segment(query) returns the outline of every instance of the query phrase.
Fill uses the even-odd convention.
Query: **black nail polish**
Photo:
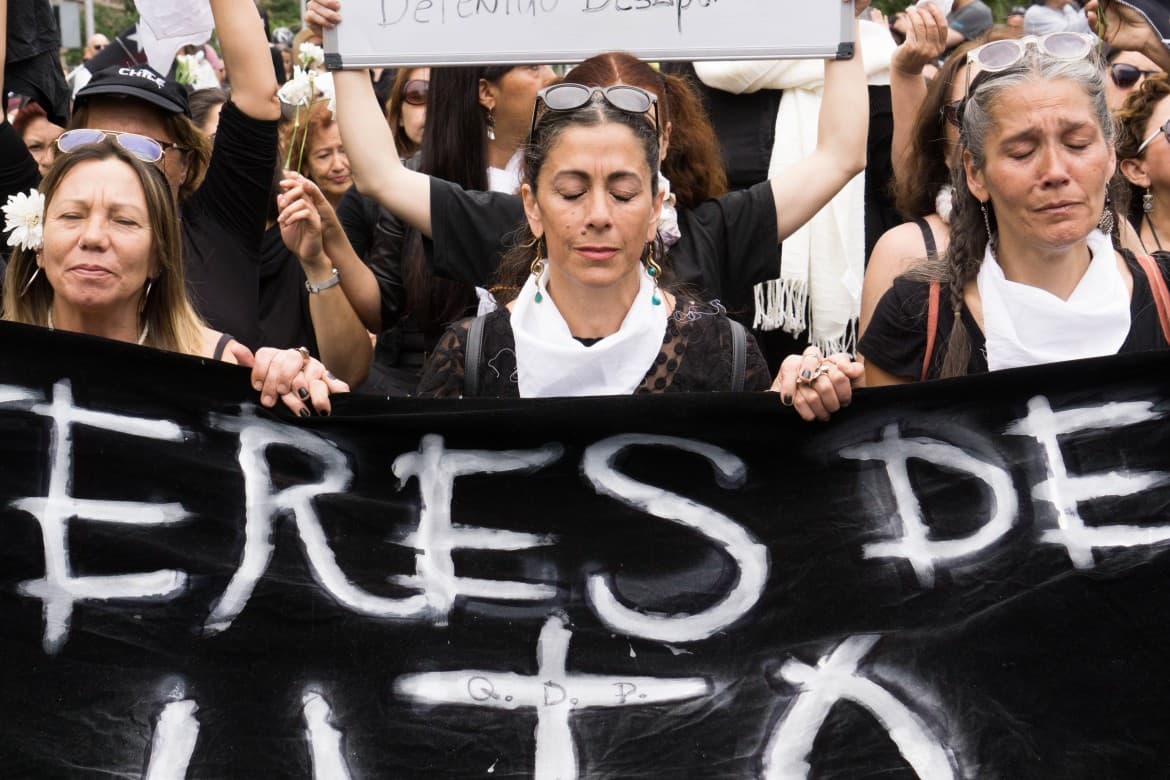
[[[303,400],[307,400],[309,397],[309,392],[304,388],[299,388],[297,392],[299,397]]]
[[[326,409],[319,411],[320,416],[324,416],[326,417],[331,415],[330,410]]]
[[[802,372],[801,376],[805,379],[809,379],[811,376],[811,372],[810,370],[806,370]]]
[[[302,408],[298,413],[299,416],[304,417],[309,417],[311,413],[307,408],[302,407]]]
[[[791,395],[785,395],[782,397],[782,401],[785,406],[792,406],[792,399]]]

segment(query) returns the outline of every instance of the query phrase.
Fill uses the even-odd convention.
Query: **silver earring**
[[[1142,196],[1142,204],[1143,212],[1148,213],[1152,211],[1153,207],[1153,196],[1151,191],[1147,189]]]
[[[494,127],[495,122],[493,113],[489,109],[486,118],[486,134],[489,141],[493,141],[496,140],[496,135]]]
[[[1107,197],[1098,225],[1098,229],[1103,233],[1107,235],[1112,234],[1115,224],[1114,216],[1111,206],[1111,199]]]
[[[21,290],[20,297],[23,298],[31,287],[41,271],[41,267],[39,265],[35,268],[34,272]]]
[[[981,202],[980,206],[989,244],[992,240],[992,231],[990,227],[988,206],[986,202]]]

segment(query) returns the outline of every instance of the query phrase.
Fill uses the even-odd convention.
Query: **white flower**
[[[320,69],[324,67],[325,52],[321,46],[309,42],[301,43],[299,50],[299,58],[301,66],[306,69]]]
[[[318,74],[313,82],[316,89],[320,94],[321,99],[328,100],[328,107],[334,118],[336,118],[335,93],[333,74],[329,72]]]
[[[27,193],[17,193],[9,196],[7,203],[2,208],[5,218],[5,231],[10,233],[7,242],[9,246],[19,246],[26,250],[40,249],[43,243],[43,228],[45,201],[44,195],[34,189]]]
[[[278,92],[279,101],[288,105],[299,106],[309,105],[313,98],[313,75],[295,65],[293,78],[283,84]]]

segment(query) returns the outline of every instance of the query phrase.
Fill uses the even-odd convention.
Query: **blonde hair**
[[[144,191],[151,231],[151,253],[159,262],[159,272],[143,302],[139,325],[147,328],[146,346],[193,355],[203,354],[204,325],[187,298],[182,256],[182,245],[177,208],[166,178],[158,168],[137,159],[110,138],[59,156],[42,180],[39,190],[45,197],[46,212],[59,186],[69,172],[84,162],[116,158],[133,169]],[[28,250],[18,247],[12,254],[4,279],[3,320],[46,327],[55,292],[45,274],[36,274],[38,250]]]

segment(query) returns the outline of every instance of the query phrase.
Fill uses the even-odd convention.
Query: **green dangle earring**
[[[661,305],[662,301],[660,293],[659,280],[661,273],[661,268],[657,263],[655,257],[655,248],[653,242],[647,242],[644,260],[647,274],[654,283],[654,289],[651,301],[654,306]]]
[[[534,302],[538,304],[543,301],[543,296],[540,290],[539,285],[540,278],[545,269],[544,262],[544,239],[542,235],[535,240],[536,250],[536,257],[530,267],[530,272],[536,283],[537,289],[534,298]]]

